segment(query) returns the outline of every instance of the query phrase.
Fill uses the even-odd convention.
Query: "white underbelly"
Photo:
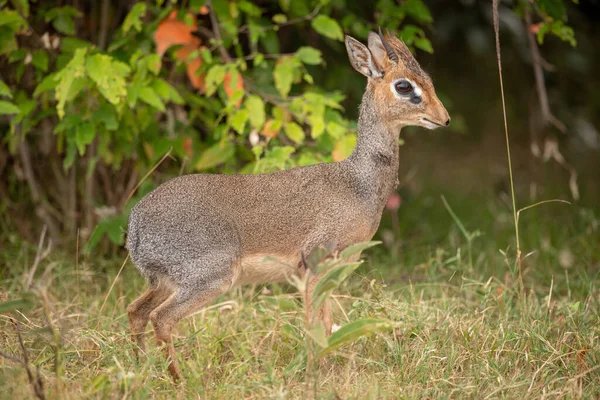
[[[242,258],[240,262],[236,284],[256,284],[263,283],[286,282],[292,275],[296,275],[300,272],[299,263],[299,257],[294,257],[277,255],[261,254],[254,254]]]

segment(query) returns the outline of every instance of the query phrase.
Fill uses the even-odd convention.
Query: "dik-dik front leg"
[[[333,319],[329,299],[324,300],[320,307],[315,311],[312,306],[313,294],[315,287],[320,279],[322,278],[325,273],[324,271],[318,275],[311,277],[308,283],[306,296],[307,304],[306,304],[309,320],[312,323],[316,321],[322,321],[324,325],[326,335],[328,336],[332,334]]]

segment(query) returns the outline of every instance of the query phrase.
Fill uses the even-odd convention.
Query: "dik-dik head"
[[[350,61],[353,67],[368,78],[367,91],[372,90],[373,98],[380,117],[387,126],[394,128],[399,128],[405,126],[419,126],[432,129],[449,125],[450,119],[448,112],[436,95],[431,79],[421,68],[404,43],[396,37],[384,37],[380,29],[379,34],[370,31],[368,38],[368,48],[352,37],[346,35],[345,42]]]

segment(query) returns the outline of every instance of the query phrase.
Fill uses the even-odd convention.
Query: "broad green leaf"
[[[298,303],[292,299],[287,297],[279,296],[264,296],[260,298],[267,303],[278,308],[283,312],[294,311],[298,309]]]
[[[347,158],[351,154],[355,147],[356,143],[356,136],[353,134],[349,134],[342,137],[336,141],[332,154],[333,160],[337,162],[341,161]]]
[[[200,171],[205,170],[216,166],[222,164],[230,159],[234,154],[234,148],[228,140],[225,140],[219,143],[218,143],[203,151],[199,159],[195,164],[195,170]]]
[[[245,106],[248,111],[248,115],[252,128],[260,130],[264,124],[265,120],[265,109],[263,100],[259,96],[255,95],[251,95],[247,97],[245,102]]]
[[[433,53],[433,48],[431,42],[426,38],[418,38],[414,40],[414,46],[418,48],[431,54]]]
[[[0,100],[0,114],[3,115],[17,114],[20,113],[20,109],[14,104],[10,102]]]
[[[19,9],[21,16],[22,14],[25,18],[29,17],[30,8],[29,5],[29,1],[31,0],[12,0],[11,2],[15,8]]]
[[[284,130],[287,137],[297,144],[301,144],[304,140],[305,139],[305,135],[304,131],[297,123],[293,122],[289,122],[284,126]]]
[[[300,66],[297,58],[287,56],[280,59],[276,64],[274,71],[274,76],[275,86],[282,96],[283,98],[287,98],[293,84],[296,71]]]
[[[312,300],[312,304],[315,309],[319,307],[333,292],[336,288],[362,264],[361,262],[355,262],[353,263],[341,264],[331,267],[317,283],[313,291]]]
[[[382,243],[379,241],[370,241],[368,242],[364,242],[351,245],[342,250],[339,255],[340,259],[346,260],[357,253],[359,253],[367,249],[376,246]]]
[[[78,18],[82,16],[81,12],[75,8],[71,6],[65,6],[63,7],[58,7],[52,8],[44,14],[46,22],[52,22],[53,27],[58,31],[64,34],[69,35],[75,35],[75,24],[73,18],[77,17]]]
[[[23,297],[22,298],[1,302],[0,303],[0,314],[5,313],[16,311],[25,311],[33,307],[34,303],[34,296],[31,292],[22,293]]]
[[[219,85],[223,83],[225,77],[226,67],[220,64],[215,65],[207,72],[205,80],[205,92],[208,97],[215,93]]]
[[[38,69],[44,72],[47,72],[48,68],[49,59],[48,54],[46,51],[42,50],[38,50],[33,53],[32,58],[32,65]]]
[[[312,65],[317,65],[323,62],[322,58],[322,54],[320,50],[314,48],[312,47],[304,46],[299,48],[296,54],[302,63]]]
[[[327,16],[321,14],[311,21],[312,26],[318,33],[331,39],[336,40],[343,41],[344,37],[343,32],[340,26],[337,21]]]
[[[10,88],[3,82],[5,81],[0,80],[0,96],[7,97],[11,99],[12,99],[12,94]]]
[[[22,18],[20,14],[13,10],[5,9],[0,11],[0,27],[6,26],[10,28],[11,31],[16,32],[23,28],[27,26],[27,22]]]
[[[126,17],[122,25],[123,33],[127,33],[132,27],[139,33],[142,29],[142,23],[141,18],[145,17],[147,7],[146,3],[142,2],[137,2],[133,7]]]
[[[116,60],[110,56],[102,54],[94,54],[86,59],[86,70],[91,79],[95,82],[100,93],[112,104],[117,105],[122,101],[127,94],[125,77],[130,74],[130,67],[126,64]]]
[[[237,111],[230,118],[230,123],[234,130],[240,134],[243,134],[246,123],[248,119],[249,114],[247,109],[241,109]]]
[[[153,107],[163,112],[166,110],[164,104],[160,98],[156,93],[151,87],[141,87],[138,93],[139,99]]]
[[[323,349],[328,346],[328,342],[323,323],[319,321],[319,322],[313,325],[310,329],[306,331],[307,335],[318,345]]]
[[[96,132],[94,124],[88,121],[76,126],[76,133],[75,140],[77,148],[81,157],[84,155],[86,146],[90,144],[93,140]]]
[[[385,331],[393,329],[396,325],[390,321],[378,319],[361,319],[349,323],[343,326],[329,337],[328,342],[328,346],[320,351],[319,358],[337,349],[346,344],[351,343],[362,337],[373,333]]]
[[[272,21],[276,24],[282,24],[288,21],[286,14],[276,14],[272,17]]]
[[[113,131],[117,129],[119,125],[116,111],[114,106],[107,102],[103,102],[93,115],[93,120],[97,123],[103,123],[108,131]]]
[[[566,15],[567,17],[565,5],[563,0],[537,0],[535,3],[541,12],[546,14],[555,19],[560,20],[566,20]]]
[[[312,115],[308,117],[308,120],[311,126],[311,136],[314,140],[321,136],[325,129],[325,124],[322,115]]]
[[[422,0],[405,0],[401,7],[406,14],[412,18],[420,23],[425,24],[433,22],[433,19],[429,10]]]
[[[163,79],[157,78],[158,79],[153,79],[152,83],[152,87],[159,96],[165,101],[170,101],[176,104],[184,104],[184,100],[179,94],[176,89]]]
[[[77,49],[68,64],[60,71],[55,75],[54,80],[58,82],[55,88],[55,97],[57,101],[57,111],[59,118],[63,118],[65,113],[64,109],[66,101],[69,96],[73,96],[71,89],[75,80],[84,76],[85,75],[84,62],[87,49],[83,48],[84,49]]]
[[[43,80],[38,84],[33,94],[33,97],[37,97],[40,94],[53,89],[57,86],[58,82],[54,79],[57,73],[52,73],[50,74],[45,76]]]

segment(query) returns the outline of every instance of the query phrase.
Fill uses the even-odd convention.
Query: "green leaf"
[[[65,113],[64,110],[65,104],[68,96],[74,96],[71,92],[71,88],[75,80],[84,76],[85,75],[84,62],[85,56],[87,49],[77,49],[73,57],[69,62],[62,70],[58,72],[54,78],[54,80],[58,82],[55,89],[55,97],[57,101],[57,111],[59,118],[63,118]]]
[[[0,96],[7,97],[11,99],[12,99],[12,94],[10,88],[3,82],[5,81],[0,80]]]
[[[322,348],[326,348],[328,346],[328,342],[323,323],[319,322],[311,327],[310,329],[306,331],[307,335],[318,345]]]
[[[355,147],[356,143],[356,136],[353,134],[349,134],[342,137],[336,141],[332,154],[334,161],[341,161],[347,158],[351,154]]]
[[[305,139],[305,135],[304,131],[297,123],[293,122],[289,122],[284,126],[284,130],[287,137],[297,144],[301,144],[304,140]]]
[[[273,72],[274,76],[275,86],[282,96],[283,98],[287,98],[292,86],[294,80],[294,76],[296,71],[300,66],[297,58],[287,56],[282,58],[277,62]]]
[[[93,120],[97,123],[95,124],[103,123],[108,131],[113,131],[117,129],[119,125],[116,112],[115,107],[109,103],[103,102],[93,115]]]
[[[52,73],[50,74],[45,76],[42,81],[38,84],[34,91],[33,96],[33,97],[37,97],[40,94],[48,91],[53,89],[57,86],[58,82],[55,78],[57,74],[58,73]]]
[[[324,276],[320,279],[313,290],[312,301],[312,305],[315,309],[319,307],[347,277],[361,265],[361,262],[356,262],[350,263],[336,265],[328,270]]]
[[[287,22],[287,16],[284,14],[276,14],[272,17],[272,21],[276,24],[282,24]]]
[[[15,8],[19,9],[21,16],[22,14],[25,18],[29,17],[30,8],[29,5],[29,1],[31,0],[12,0],[11,2]]]
[[[353,342],[362,337],[373,333],[390,330],[394,328],[395,324],[387,320],[375,319],[361,319],[349,323],[343,326],[329,337],[327,347],[321,350],[319,354],[319,358],[337,349],[342,346]]]
[[[205,89],[206,96],[210,96],[215,93],[219,85],[223,83],[225,77],[226,67],[220,64],[215,65],[207,72],[205,80],[205,85],[206,91]]]
[[[265,120],[265,109],[263,100],[259,96],[255,95],[251,95],[247,97],[245,102],[245,106],[248,111],[248,115],[250,122],[251,126],[255,129],[260,130],[264,124]]]
[[[409,16],[415,20],[420,23],[425,24],[433,22],[433,19],[429,10],[422,0],[407,0],[403,2],[401,7],[404,11]]]
[[[541,12],[546,14],[555,19],[562,20],[566,20],[566,9],[563,0],[537,0],[536,3],[537,6]]]
[[[164,101],[171,101],[177,104],[184,104],[184,101],[175,88],[167,82],[161,78],[157,78],[152,81],[152,87],[155,91],[161,98]]]
[[[143,18],[146,14],[147,7],[146,3],[138,2],[133,7],[126,17],[122,25],[123,33],[127,33],[132,27],[139,33],[142,29],[142,23],[141,18]]]
[[[58,31],[64,34],[69,35],[75,35],[75,24],[73,18],[77,17],[78,18],[82,16],[82,13],[75,8],[71,6],[65,6],[63,7],[56,7],[51,9],[44,14],[46,22],[52,22],[53,27]]]
[[[304,46],[299,48],[296,54],[302,63],[312,65],[317,65],[323,62],[322,58],[322,54],[320,50],[314,48],[312,47]]]
[[[11,31],[16,32],[23,28],[27,27],[27,23],[16,11],[7,9],[0,10],[0,27],[6,26],[10,28]]]
[[[331,18],[327,16],[323,15],[319,15],[314,19],[312,21],[312,27],[320,34],[331,39],[336,40],[343,41],[344,37],[343,32],[338,22]]]
[[[373,247],[382,243],[383,242],[377,241],[371,241],[367,242],[364,242],[351,245],[342,250],[339,255],[340,258],[345,260],[350,258],[350,257],[367,249]]]
[[[0,313],[7,313],[19,310],[20,311],[26,311],[32,308],[34,304],[35,295],[30,292],[26,292],[22,294],[22,298],[6,301],[0,303]]]
[[[0,114],[3,115],[16,114],[20,113],[20,109],[14,104],[10,102],[0,100]]]
[[[75,142],[80,155],[82,157],[85,153],[85,147],[90,144],[93,140],[96,132],[94,124],[88,121],[76,126],[76,131]]]
[[[240,134],[244,134],[243,133],[249,114],[247,109],[240,109],[231,117],[230,118],[230,123],[234,130]]]
[[[165,106],[161,99],[151,87],[143,87],[139,89],[138,95],[141,100],[151,106],[163,112],[166,112]]]
[[[46,51],[42,50],[38,50],[33,53],[32,58],[32,65],[38,69],[44,72],[47,72],[48,68],[49,59],[48,54]]]
[[[117,105],[122,101],[127,94],[125,77],[131,72],[130,68],[127,64],[117,61],[110,56],[103,54],[95,54],[87,58],[86,63],[86,70],[91,79],[95,82],[100,93],[112,104]]]
[[[298,303],[292,299],[287,297],[279,296],[262,296],[261,299],[267,303],[271,305],[276,307],[283,312],[294,311],[298,309]]]
[[[418,38],[414,40],[414,46],[418,48],[431,54],[433,53],[433,48],[431,42],[426,38]]]
[[[230,159],[234,154],[234,148],[230,142],[226,139],[214,145],[202,152],[200,158],[195,164],[195,170],[200,171],[205,170],[216,166],[222,164]]]

